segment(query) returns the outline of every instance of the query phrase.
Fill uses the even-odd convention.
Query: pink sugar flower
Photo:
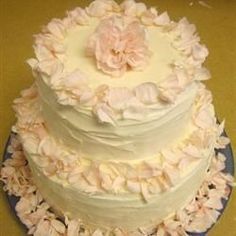
[[[95,57],[97,66],[97,68],[101,70],[105,73],[109,74],[115,77],[122,76],[128,69],[141,70],[148,64],[149,58],[151,54],[147,46],[146,42],[145,31],[138,21],[133,21],[129,19],[131,18],[126,18],[123,20],[117,16],[103,20],[97,28],[94,34],[92,34],[87,45],[87,55]]]

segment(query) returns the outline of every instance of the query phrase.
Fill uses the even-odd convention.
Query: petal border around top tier
[[[82,107],[89,109],[99,122],[115,125],[117,120],[124,119],[141,120],[152,112],[153,107],[168,106],[173,103],[180,94],[183,93],[188,86],[195,81],[205,80],[210,78],[210,74],[206,68],[202,67],[204,61],[208,54],[208,50],[205,46],[200,44],[200,39],[196,32],[196,27],[184,18],[177,22],[171,21],[166,12],[159,14],[156,9],[152,7],[148,9],[143,3],[137,3],[132,0],[127,0],[119,5],[112,0],[96,0],[84,9],[78,7],[71,11],[67,12],[67,16],[61,20],[59,19],[53,19],[48,25],[44,27],[41,33],[35,36],[35,43],[34,47],[36,58],[29,59],[28,62],[33,69],[33,73],[36,78],[41,79],[50,87],[56,96],[58,103],[79,108]],[[87,27],[90,23],[90,21],[96,19],[100,20],[107,16],[113,15],[121,15],[134,18],[145,28],[154,27],[172,39],[171,47],[179,53],[185,60],[181,62],[175,61],[171,63],[171,72],[161,81],[157,83],[153,82],[148,82],[141,83],[132,88],[128,87],[115,87],[103,84],[94,88],[89,85],[89,76],[83,70],[83,68],[77,68],[73,71],[67,71],[65,65],[67,58],[65,40],[69,31],[77,27]],[[145,79],[149,81],[149,77]]]

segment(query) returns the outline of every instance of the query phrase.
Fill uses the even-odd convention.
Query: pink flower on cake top
[[[105,73],[109,74],[116,77],[122,76],[126,71],[130,69],[137,70],[142,70],[148,63],[151,53],[148,48],[146,41],[146,36],[144,28],[138,21],[128,17],[127,18],[123,18],[116,16],[114,16],[103,20],[99,25],[95,31],[90,37],[87,46],[87,52],[88,56],[94,57],[96,61],[97,68]]]

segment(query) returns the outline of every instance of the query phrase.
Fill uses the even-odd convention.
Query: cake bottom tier
[[[212,158],[209,168],[202,184],[191,201],[183,208],[179,210],[169,217],[164,219],[160,224],[156,224],[154,228],[148,228],[140,227],[136,230],[132,231],[127,231],[121,228],[114,228],[110,230],[101,229],[101,225],[95,229],[93,229],[79,219],[70,219],[66,216],[59,220],[58,215],[53,213],[50,205],[43,199],[39,190],[33,183],[34,178],[25,157],[20,143],[18,137],[13,136],[7,150],[11,153],[11,157],[7,157],[3,164],[3,168],[1,169],[0,180],[4,182],[4,189],[10,195],[14,195],[19,197],[16,207],[17,214],[21,221],[27,226],[29,235],[40,236],[38,235],[49,236],[122,236],[140,236],[155,235],[159,236],[166,235],[187,236],[191,232],[204,232],[212,226],[217,220],[223,207],[222,198],[227,199],[231,191],[229,186],[233,184],[233,178],[230,174],[224,173],[225,165],[225,158],[223,154],[219,153]],[[56,204],[53,202],[52,207]],[[68,203],[69,199],[64,204]],[[126,221],[128,218],[122,220]],[[112,210],[110,215],[112,216]]]
[[[135,230],[141,227],[150,227],[154,226],[170,215],[182,208],[191,201],[205,178],[206,174],[213,153],[210,153],[207,159],[202,159],[189,175],[176,185],[172,187],[168,190],[160,193],[151,195],[148,200],[144,200],[142,196],[138,193],[111,194],[103,193],[91,194],[82,192],[72,185],[62,182],[55,178],[48,178],[27,153],[27,156],[34,181],[43,197],[53,208],[62,215],[65,214],[70,218],[80,219],[92,229],[101,228],[105,229],[120,228],[128,230]]]

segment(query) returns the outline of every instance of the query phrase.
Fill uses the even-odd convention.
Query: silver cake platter
[[[229,144],[223,149],[219,149],[215,150],[217,154],[219,152],[225,155],[226,156],[226,160],[225,164],[226,166],[224,172],[228,173],[234,176],[234,160],[233,155],[232,148],[230,144]],[[19,198],[13,195],[9,196],[6,192],[6,196],[7,198],[12,211],[13,216],[16,217],[21,226],[25,231],[26,232],[28,231],[25,225],[19,219],[15,210],[16,203],[18,202]],[[219,214],[218,221],[226,208],[228,202],[230,198],[232,192],[232,188],[230,185],[230,192],[229,196],[227,200],[223,199],[222,201],[223,205],[223,207],[220,211],[220,216]],[[10,144],[10,136],[6,144],[4,153],[3,160],[4,161],[10,158],[11,158],[11,154],[7,152],[8,148],[8,147]],[[206,232],[198,233],[194,233],[188,232],[189,236],[206,236],[208,231],[212,229],[211,228],[216,224],[213,224]],[[224,131],[223,136],[227,136],[225,132]]]

